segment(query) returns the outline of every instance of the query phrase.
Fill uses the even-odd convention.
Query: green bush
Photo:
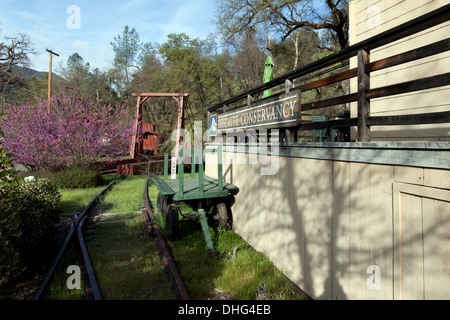
[[[97,167],[75,167],[73,168],[68,168],[64,169],[51,173],[48,177],[50,181],[60,189],[81,189],[95,187],[101,184],[102,182],[100,171]]]
[[[59,215],[58,204],[61,197],[57,187],[47,179],[41,179],[28,182],[22,181],[19,185],[17,199],[20,203],[19,214],[21,235],[17,241],[17,245],[20,255],[20,260],[27,265],[38,263],[43,259],[47,258],[47,255],[53,253],[50,249],[54,246],[57,233],[57,229],[56,224],[59,220]]]
[[[19,180],[11,170],[12,164],[4,151],[0,150],[0,249],[0,285],[6,282],[20,272],[23,268],[20,262],[19,256],[19,252],[12,242],[13,241],[17,241],[21,234],[19,226],[20,222],[18,210],[19,204],[15,196],[19,184]]]
[[[18,178],[12,170],[12,164],[4,152],[0,150],[0,271],[0,286],[19,275],[25,268],[41,263],[48,254],[54,254],[50,249],[56,244],[56,223],[60,217],[57,206],[61,196],[56,186],[47,179],[43,179],[27,182]]]

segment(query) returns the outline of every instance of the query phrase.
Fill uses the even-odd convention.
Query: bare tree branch
[[[279,42],[282,43],[294,32],[300,28],[311,28],[317,30],[328,30],[335,37],[336,41],[341,49],[348,46],[348,0],[324,0],[324,4],[323,8],[317,8],[317,2],[309,0],[216,0],[219,9],[217,23],[225,39],[231,39],[235,36],[243,33],[260,25],[266,25],[270,26],[270,31],[279,36]]]

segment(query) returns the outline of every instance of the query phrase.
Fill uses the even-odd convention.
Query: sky
[[[149,42],[163,44],[167,39],[167,35],[173,33],[186,33],[193,39],[198,37],[203,40],[217,29],[212,21],[215,9],[215,0],[110,0],[106,1],[92,0],[48,0],[44,1],[20,0],[0,0],[0,42],[5,36],[14,37],[21,33],[27,34],[31,38],[32,46],[38,54],[30,56],[31,68],[40,71],[49,71],[49,54],[45,49],[49,49],[59,54],[59,57],[53,56],[53,72],[57,72],[60,65],[66,66],[67,58],[77,52],[85,61],[90,63],[91,69],[98,68],[104,72],[113,65],[114,53],[111,44],[115,37],[121,35],[125,26],[135,28],[140,37],[141,42],[145,43]]]

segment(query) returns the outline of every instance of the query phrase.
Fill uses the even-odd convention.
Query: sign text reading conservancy
[[[251,105],[240,110],[222,114],[218,114],[217,131],[223,131],[233,129],[266,128],[293,127],[292,126],[297,126],[299,117],[298,117],[301,106],[300,93],[298,92],[294,92],[280,96],[279,100],[263,102],[258,105]]]

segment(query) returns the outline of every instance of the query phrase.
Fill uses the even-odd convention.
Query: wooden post
[[[48,83],[48,107],[47,110],[49,115],[50,111],[51,95],[52,74],[52,56],[54,55],[58,56],[60,55],[56,53],[51,50],[47,49],[46,50],[48,53],[49,51],[49,64]]]
[[[136,111],[135,115],[135,119],[132,136],[131,138],[130,151],[130,159],[134,159],[136,155],[136,138],[137,138],[139,122],[141,117],[141,96],[138,96],[137,99]]]
[[[191,149],[191,178],[195,178],[195,168],[196,162],[195,160],[196,154],[195,150],[196,151],[195,147]]]
[[[366,72],[366,66],[370,61],[370,53],[364,50],[358,51],[358,141],[363,142],[370,142],[370,128],[367,124],[367,120],[370,115],[370,100],[366,96],[366,92],[370,90],[370,76],[368,72]]]
[[[222,164],[223,160],[222,151],[222,144],[218,145],[218,188],[221,193],[223,190],[223,168]]]
[[[178,112],[177,129],[176,138],[175,155],[177,159],[178,159],[180,147],[180,144],[182,140],[181,134],[181,130],[184,129],[184,101],[183,96],[178,96],[180,97],[172,97],[177,101],[178,105]]]
[[[253,102],[254,99],[253,96],[249,95],[247,97],[247,105],[250,106]]]
[[[184,155],[183,150],[183,145],[180,146],[179,151],[178,170],[179,188],[179,193],[182,197],[183,196],[184,190],[184,163],[183,159]]]
[[[199,165],[199,192],[202,196],[204,192],[204,177],[203,172],[204,168],[203,161],[203,149],[200,149],[200,158],[198,163]]]
[[[168,178],[168,167],[169,159],[169,155],[166,153],[164,156],[164,179],[167,180]]]
[[[285,93],[288,94],[294,87],[294,85],[292,81],[288,79],[286,80],[285,81]]]

